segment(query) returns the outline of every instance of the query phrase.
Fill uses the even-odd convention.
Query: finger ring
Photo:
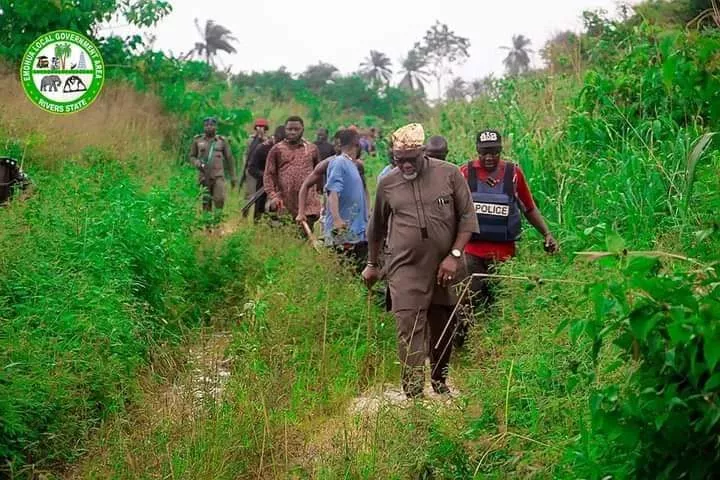
[[[451,276],[446,277],[449,279],[447,280],[452,280],[453,277]]]

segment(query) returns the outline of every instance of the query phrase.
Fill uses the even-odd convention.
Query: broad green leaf
[[[686,402],[682,399],[678,397],[673,397],[669,402],[671,407],[675,407],[680,406],[684,408],[688,408],[688,406]]]
[[[629,317],[630,327],[633,334],[641,341],[645,341],[652,328],[658,323],[661,318],[654,307],[650,305],[645,305],[632,311]]]
[[[565,330],[570,322],[570,319],[566,319],[562,321],[561,321],[555,330],[555,334],[556,336],[560,334],[563,330]]]
[[[677,55],[671,55],[664,61],[663,66],[663,82],[667,90],[671,91],[675,79],[677,67],[679,59]]]
[[[672,343],[676,345],[681,345],[686,343],[690,341],[693,335],[693,331],[692,327],[688,326],[681,321],[677,321],[668,325],[667,329]]]
[[[625,249],[625,242],[616,232],[612,232],[607,235],[606,240],[607,250],[615,254],[621,254]]]
[[[633,274],[646,276],[654,272],[660,266],[661,262],[657,257],[642,256],[640,257],[632,257],[629,261],[625,271],[628,274]]]
[[[571,325],[570,330],[570,338],[573,343],[576,343],[579,338],[585,330],[586,321],[577,321]]]
[[[700,137],[688,158],[687,167],[687,176],[685,196],[685,210],[689,208],[695,177],[696,168],[699,161],[709,145],[712,138],[717,132],[709,132]]]
[[[707,392],[711,392],[718,389],[720,386],[720,372],[713,374],[710,378],[706,383],[703,389]]]
[[[706,332],[704,339],[703,349],[705,361],[707,362],[710,370],[714,370],[720,359],[720,333],[717,328],[716,328],[711,331]]]

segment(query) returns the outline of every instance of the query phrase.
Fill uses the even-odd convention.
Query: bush
[[[238,281],[247,263],[245,241],[239,236],[220,246],[223,256],[215,255],[210,245],[198,244],[192,237],[197,224],[197,188],[190,176],[174,176],[165,186],[143,191],[139,182],[127,175],[117,161],[95,150],[83,160],[89,168],[68,162],[60,176],[35,171],[35,182],[39,186],[33,197],[23,204],[15,204],[4,211],[0,241],[0,364],[0,458],[18,467],[27,462],[42,467],[72,459],[81,453],[82,441],[108,412],[120,410],[132,398],[137,370],[147,364],[154,346],[181,341],[183,331],[202,322],[202,314],[231,285],[236,295],[243,295]],[[206,251],[199,262],[198,247]]]
[[[624,274],[618,281],[592,285],[588,291],[595,303],[595,315],[573,322],[572,332],[584,332],[594,345],[592,358],[597,361],[601,348],[610,348],[614,359],[610,364],[614,368],[631,363],[629,378],[622,378],[595,388],[590,400],[591,425],[576,448],[576,455],[583,470],[592,478],[601,478],[609,474],[634,478],[670,479],[681,478],[699,479],[710,478],[720,466],[717,439],[720,434],[720,407],[717,402],[720,391],[720,327],[716,324],[720,314],[720,285],[717,268],[710,268],[702,272],[668,271],[662,269],[658,258],[621,258]],[[611,342],[620,350],[611,349]]]

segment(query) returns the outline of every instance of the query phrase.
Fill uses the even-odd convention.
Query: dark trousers
[[[482,309],[486,309],[495,301],[494,282],[487,278],[479,277],[475,277],[471,280],[469,289],[458,311],[459,322],[457,331],[455,337],[455,345],[459,347],[463,345],[467,337],[469,328],[474,324],[476,311]],[[494,274],[496,263],[494,260],[476,257],[472,255],[464,254],[465,280],[473,274]]]
[[[350,262],[359,276],[361,274],[367,262],[368,250],[368,242],[358,242],[358,243],[334,246],[333,249],[340,255]]]
[[[452,333],[454,329],[454,321],[448,326],[448,320],[454,307],[442,305],[432,305],[426,310],[398,310],[393,312],[395,317],[398,337],[398,353],[402,368],[402,384],[405,394],[409,397],[416,397],[422,395],[425,377],[424,371],[425,359],[429,355],[431,368],[431,381],[434,385],[445,384],[448,374],[448,366],[452,350]],[[447,328],[445,335],[439,345],[436,347],[442,333]]]
[[[267,195],[263,193],[263,194],[258,197],[255,202],[254,207],[254,221],[256,224],[265,212],[265,208],[267,199]]]

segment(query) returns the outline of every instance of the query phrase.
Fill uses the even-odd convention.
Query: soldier
[[[229,174],[231,181],[231,188],[235,188],[237,184],[237,179],[234,167],[234,160],[228,138],[216,134],[217,120],[213,117],[209,117],[204,120],[204,135],[196,135],[191,146],[190,157],[190,163],[199,170],[199,183],[205,187],[206,191],[203,200],[203,210],[212,212],[213,204],[218,211],[223,209],[226,197],[225,184],[225,175]]]

